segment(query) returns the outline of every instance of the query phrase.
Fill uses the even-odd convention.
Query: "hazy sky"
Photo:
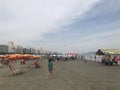
[[[94,51],[98,51],[96,50],[100,48],[115,49],[120,49],[120,0],[0,0],[0,44],[6,44],[10,41],[13,41],[15,44],[24,46],[25,47],[29,47],[38,48],[42,46],[44,48],[49,50],[62,51],[66,52],[71,51],[81,52]]]

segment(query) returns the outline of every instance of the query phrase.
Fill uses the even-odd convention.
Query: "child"
[[[25,60],[23,59],[21,59],[21,64],[25,64]]]
[[[34,63],[35,68],[40,68],[40,65],[37,59]]]

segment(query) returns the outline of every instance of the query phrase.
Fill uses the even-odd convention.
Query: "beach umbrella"
[[[9,57],[10,60],[16,60],[17,59],[17,55],[15,54],[10,54]]]
[[[25,59],[28,59],[33,57],[33,55],[29,54],[25,54],[23,55]]]
[[[31,58],[36,59],[40,58],[40,56],[34,56]]]
[[[8,56],[6,55],[0,55],[0,58],[6,58]]]
[[[16,58],[19,59],[23,59],[24,57],[24,55],[20,54],[16,54]]]
[[[9,57],[10,60],[13,60],[22,59],[24,56],[20,54],[10,54]]]

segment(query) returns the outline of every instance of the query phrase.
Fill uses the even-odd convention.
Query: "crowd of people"
[[[105,55],[102,59],[102,61],[101,62],[106,64],[104,65],[113,65],[115,63],[117,65],[118,65],[120,60],[120,56],[116,55]]]
[[[13,63],[12,65],[12,61],[9,59],[9,55],[8,57],[0,59],[1,66],[2,65],[7,66],[9,69],[12,75],[17,75],[18,73],[16,69],[15,70]],[[52,61],[54,61],[54,59],[53,58],[49,58],[48,61],[48,73],[47,77],[48,79],[52,77],[53,75],[53,65]],[[39,59],[35,59],[33,60],[29,60],[31,61],[30,68],[41,68],[40,61]],[[27,61],[29,61],[23,58],[20,60],[19,60],[21,65],[24,65],[29,64],[25,62]]]
[[[59,61],[74,60],[79,58],[75,57],[71,56],[72,57],[47,57],[48,63],[48,72],[47,79],[51,78],[53,75],[53,62],[55,61]],[[120,57],[118,56],[113,56],[107,55],[102,59],[102,63],[105,63],[107,65],[108,64],[112,65],[114,63],[117,65],[120,60]],[[16,75],[17,73],[16,69],[15,69],[13,64],[12,66],[12,62],[9,58],[9,55],[8,57],[1,59],[0,61],[2,65],[6,65],[9,69],[11,71],[12,75]],[[32,61],[31,62],[29,66],[31,68],[41,68],[40,59],[33,59],[29,61]],[[20,64],[23,65],[29,64],[25,62],[27,61],[29,60],[27,60],[23,58],[20,60]],[[84,63],[87,63],[87,60],[83,54],[80,58],[82,60],[84,60]],[[94,59],[97,60],[97,58],[95,55]],[[109,63],[105,61],[108,61],[109,59]],[[90,58],[92,58],[91,56]]]

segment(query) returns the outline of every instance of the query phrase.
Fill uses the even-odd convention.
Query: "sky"
[[[17,45],[21,45],[24,47],[29,47],[38,48],[43,47],[44,49],[61,52],[82,52],[96,51],[101,48],[104,49],[120,49],[120,0],[0,0],[0,44],[6,44],[10,41],[12,41]]]

